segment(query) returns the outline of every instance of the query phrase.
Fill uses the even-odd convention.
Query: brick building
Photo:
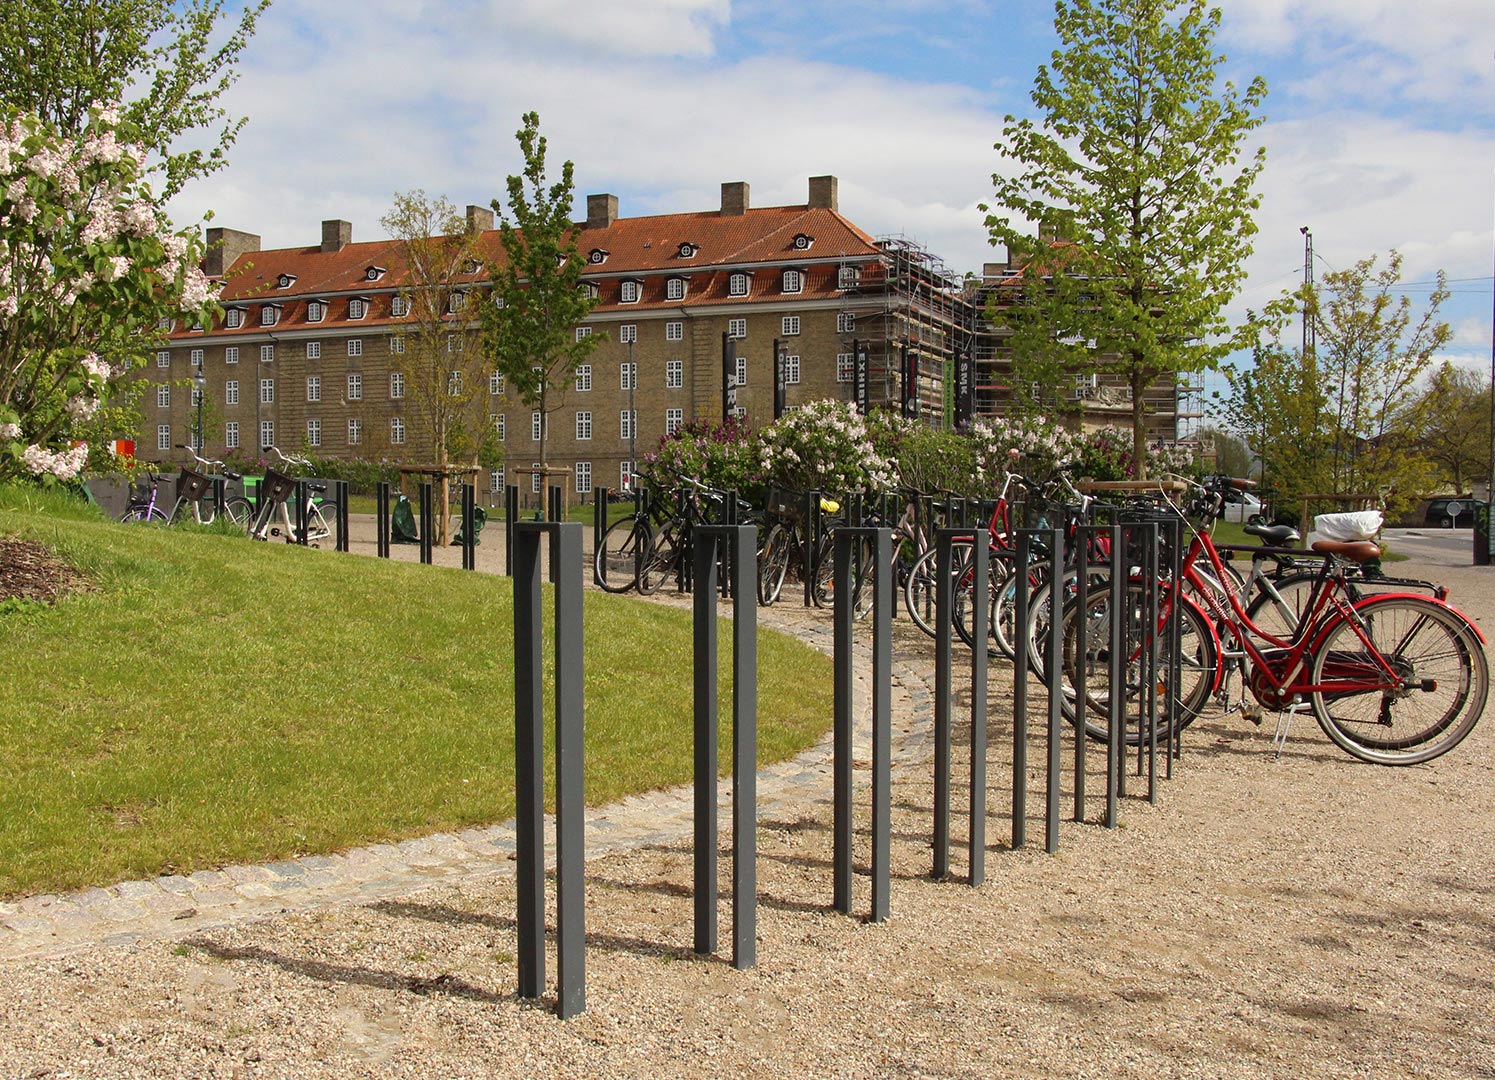
[[[853,399],[856,347],[864,353],[869,403],[902,402],[906,378],[922,414],[936,424],[950,422],[953,357],[970,345],[974,309],[936,260],[902,240],[876,240],[839,213],[836,177],[812,177],[804,205],[753,208],[747,183],[723,183],[719,209],[633,218],[620,216],[616,196],[590,195],[578,249],[588,263],[583,287],[596,291],[597,306],[576,334],[607,333],[550,416],[550,462],[571,471],[573,492],[585,496],[596,485],[615,487],[661,436],[693,418],[721,418],[724,334],[736,352],[736,409],[755,427],[772,420],[776,341],[783,358],[786,408],[821,398]],[[192,440],[198,416],[193,378],[201,374],[205,454],[255,456],[265,444],[335,458],[379,458],[426,464],[432,455],[400,371],[410,317],[400,245],[392,240],[354,243],[348,222],[324,221],[319,246],[261,251],[258,236],[228,229],[210,229],[207,273],[223,280],[223,317],[209,326],[174,325],[143,377],[151,383],[142,401],[141,458],[181,459],[173,445]],[[538,448],[539,419],[488,371],[488,417],[500,433],[507,469],[531,466]],[[469,206],[468,223],[488,259],[504,257],[491,212]],[[475,304],[463,303],[450,315],[453,353],[475,349]],[[467,278],[475,303],[484,302],[487,274],[475,264]],[[489,478],[493,491],[506,479],[501,469]]]

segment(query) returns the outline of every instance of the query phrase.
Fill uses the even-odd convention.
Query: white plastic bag
[[[1382,527],[1385,518],[1380,510],[1361,511],[1324,514],[1315,516],[1313,533],[1315,539],[1345,542],[1373,540]]]

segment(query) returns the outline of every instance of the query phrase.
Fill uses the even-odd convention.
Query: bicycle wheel
[[[650,531],[647,522],[635,517],[624,517],[612,523],[605,532],[594,556],[594,580],[605,592],[622,593],[637,587],[641,555],[647,555],[650,548]]]
[[[793,546],[793,539],[788,529],[782,524],[775,524],[770,528],[758,557],[759,601],[764,606],[772,605],[780,597],[788,569]]]
[[[311,506],[306,523],[308,546],[325,546],[335,549],[337,545],[339,508],[337,502],[328,500]]]
[[[227,500],[225,504],[225,515],[233,524],[246,532],[252,527],[254,518],[254,509],[251,503],[245,498],[236,496]]]
[[[1458,613],[1432,600],[1404,595],[1369,598],[1354,607],[1356,617],[1334,620],[1315,645],[1311,677],[1313,686],[1345,688],[1316,690],[1310,696],[1316,719],[1333,742],[1358,759],[1381,765],[1409,765],[1429,761],[1451,750],[1470,733],[1481,715],[1488,693],[1488,663],[1475,631]]]
[[[1248,619],[1268,635],[1286,642],[1295,637],[1301,616],[1311,602],[1314,584],[1319,576],[1315,573],[1294,573],[1275,578],[1263,578],[1256,586],[1255,596],[1250,598],[1246,611]]]
[[[132,523],[168,524],[168,518],[160,508],[143,504],[127,508],[120,518],[120,522]]]
[[[1026,575],[1018,575],[1014,561],[1013,570],[998,588],[992,603],[990,618],[991,635],[1002,655],[1015,661],[1017,655],[1017,642],[1023,638],[1016,625],[1017,588],[1026,587],[1029,591],[1030,612],[1040,602],[1045,603],[1047,583],[1051,575],[1051,565],[1047,559],[1028,562]]]
[[[1085,613],[1086,637],[1084,656],[1079,655],[1077,637],[1078,603],[1066,604],[1062,633],[1063,705],[1065,715],[1075,722],[1075,686],[1080,668],[1084,667],[1085,687],[1084,730],[1089,737],[1103,741],[1108,737],[1111,700],[1118,691],[1122,694],[1123,741],[1134,746],[1144,738],[1146,730],[1140,715],[1148,686],[1143,661],[1146,647],[1155,641],[1157,650],[1156,684],[1160,743],[1188,725],[1207,703],[1218,679],[1219,653],[1208,619],[1191,600],[1182,601],[1176,641],[1168,617],[1175,592],[1162,590],[1157,627],[1148,631],[1141,582],[1129,582],[1123,618],[1125,661],[1121,688],[1110,686],[1110,667],[1113,648],[1110,588],[1098,588],[1088,596]],[[1180,678],[1175,688],[1168,661],[1178,657]],[[1176,724],[1169,724],[1169,696],[1177,699]]]
[[[903,588],[905,607],[911,619],[920,629],[931,637],[935,636],[936,576],[937,556],[935,547],[930,547],[915,560],[905,579]]]
[[[683,546],[673,528],[667,526],[653,534],[647,555],[640,561],[636,587],[641,595],[648,595],[657,591],[666,581],[675,576],[677,566]]]
[[[989,618],[996,607],[996,599],[1013,574],[1013,558],[1008,550],[988,547],[988,572],[985,587],[978,590],[974,569],[974,547],[964,544],[951,554],[960,561],[953,564],[952,616],[956,632],[961,641],[971,648],[975,648],[973,620],[975,604],[979,602],[986,605],[988,617],[988,631],[986,645],[989,657],[1003,656]]]

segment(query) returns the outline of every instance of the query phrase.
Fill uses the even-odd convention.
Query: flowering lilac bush
[[[1011,417],[982,419],[973,424],[969,434],[973,449],[978,481],[990,488],[999,484],[1002,473],[1015,461],[1012,452],[1016,451],[1019,470],[1032,477],[1046,477],[1058,466],[1071,464],[1082,459],[1086,443],[1085,437],[1038,418]]]
[[[163,321],[181,314],[205,320],[213,309],[213,288],[198,268],[201,250],[195,229],[173,232],[144,178],[145,154],[112,109],[96,109],[83,133],[75,137],[56,134],[34,116],[0,111],[0,478],[25,477],[65,481],[76,478],[100,440],[133,427],[115,399],[126,374],[145,360]]]
[[[828,399],[813,402],[788,414],[761,432],[757,452],[757,471],[769,485],[805,490],[816,489],[841,495],[890,490],[899,480],[894,462],[876,450],[868,424],[852,404]]]
[[[753,435],[745,424],[734,418],[715,425],[702,420],[694,420],[684,425],[675,434],[662,437],[656,451],[645,456],[639,466],[639,474],[645,486],[655,498],[667,497],[682,487],[687,478],[723,490],[735,490],[750,498],[762,487],[762,478],[757,474]]]

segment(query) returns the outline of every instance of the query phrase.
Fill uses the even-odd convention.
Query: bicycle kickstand
[[[1278,712],[1276,731],[1273,739],[1275,751],[1274,760],[1280,761],[1285,743],[1288,736],[1292,721],[1298,712],[1307,708],[1309,703],[1298,701],[1289,705],[1287,709]]]

